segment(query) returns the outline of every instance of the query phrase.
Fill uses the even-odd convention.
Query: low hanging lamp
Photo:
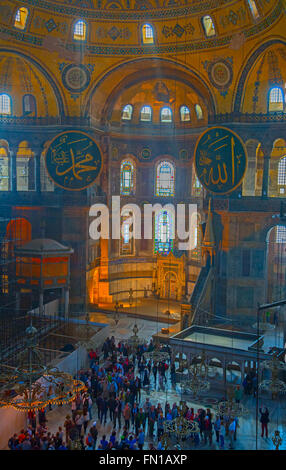
[[[17,410],[26,412],[29,411],[42,409],[51,404],[62,405],[73,401],[78,393],[86,388],[83,382],[76,380],[69,374],[61,371],[56,368],[48,368],[44,366],[41,354],[37,347],[37,330],[31,324],[26,330],[26,347],[20,358],[19,364],[12,372],[0,374],[0,407],[11,407]],[[6,365],[2,365],[2,370],[5,366]]]

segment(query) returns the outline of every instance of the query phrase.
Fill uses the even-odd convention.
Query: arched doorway
[[[172,272],[167,272],[165,276],[164,283],[164,297],[170,299],[176,300],[178,296],[178,280],[176,274]]]
[[[266,240],[267,245],[266,250],[266,259],[267,263],[266,278],[266,302],[274,302],[286,297],[286,285],[285,281],[286,277],[286,225],[277,225],[269,230]]]

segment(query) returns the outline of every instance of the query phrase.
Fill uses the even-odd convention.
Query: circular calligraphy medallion
[[[231,85],[233,77],[233,73],[231,65],[228,62],[221,59],[221,60],[217,61],[214,63],[210,63],[209,67],[208,68],[208,72],[209,78],[212,84],[213,85],[218,89],[226,89]]]
[[[84,189],[94,183],[101,170],[102,162],[101,152],[96,142],[87,134],[80,131],[66,131],[56,136],[51,142],[46,152],[45,162],[48,174],[55,184],[67,190],[74,191],[79,191]]]
[[[238,187],[241,183],[244,177],[247,166],[247,153],[243,142],[237,134],[227,128],[221,127],[214,127],[205,131],[200,137],[196,145],[195,152],[195,168],[198,179],[205,189],[213,193],[222,195],[229,193]]]
[[[90,82],[90,74],[87,68],[82,64],[75,65],[71,64],[64,68],[62,75],[62,80],[65,87],[71,92],[80,92],[86,89]]]

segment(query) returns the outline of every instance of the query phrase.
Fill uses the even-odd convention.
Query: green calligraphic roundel
[[[244,177],[247,166],[247,155],[246,150],[242,141],[238,135],[232,131],[223,127],[213,127],[204,132],[200,137],[197,143],[195,151],[195,168],[198,179],[205,189],[216,194],[225,194],[229,193],[238,187],[241,183]]]
[[[84,189],[94,183],[101,170],[102,162],[101,152],[96,142],[86,133],[79,131],[67,131],[58,135],[53,139],[48,148],[46,154],[46,167],[49,175],[55,184],[67,190],[74,191],[79,191]]]

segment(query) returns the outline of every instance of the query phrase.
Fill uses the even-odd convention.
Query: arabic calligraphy
[[[81,190],[86,188],[94,182],[98,175],[101,169],[102,160],[99,148],[95,141],[86,133],[79,131],[67,131],[56,136],[51,143],[46,153],[46,167],[49,175],[56,185],[68,190]]]
[[[213,127],[202,134],[196,146],[195,153],[195,167],[197,176],[202,185],[210,192],[218,194],[226,194],[234,190],[241,184],[246,170],[247,162],[246,152],[242,141],[237,134],[227,128],[219,127]]]

